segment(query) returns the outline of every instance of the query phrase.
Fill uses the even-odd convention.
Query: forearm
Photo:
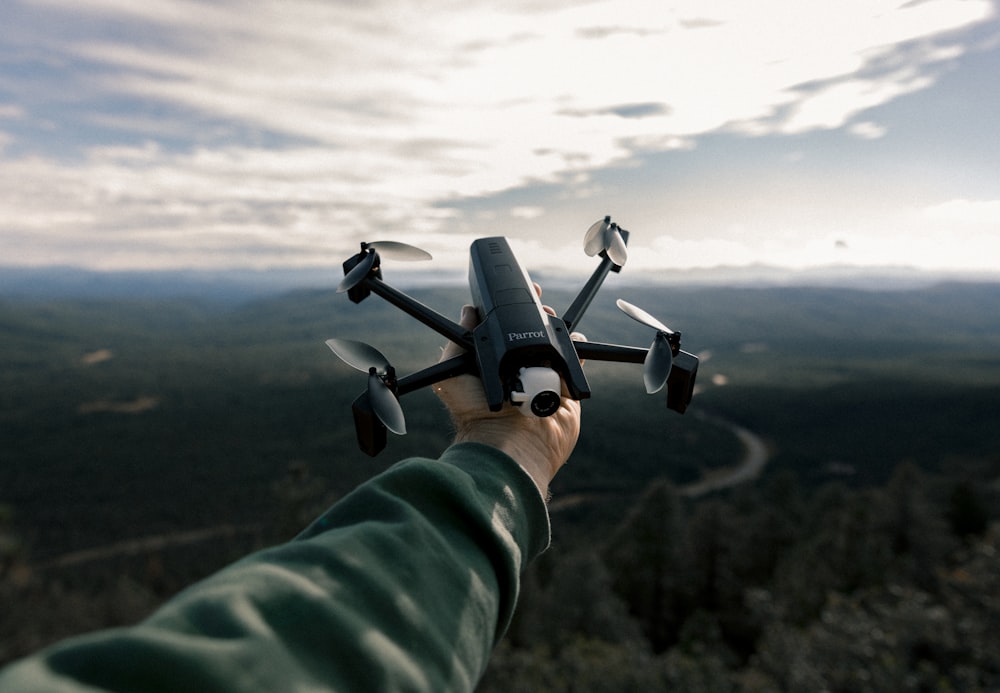
[[[345,497],[294,541],[251,556],[180,594],[141,625],[72,640],[0,673],[0,690],[82,691],[86,686],[143,690],[472,690],[483,670],[492,649],[514,610],[521,570],[548,542],[548,524],[543,505],[531,479],[506,456],[481,446],[459,445],[446,452],[441,461],[413,460],[403,462]]]

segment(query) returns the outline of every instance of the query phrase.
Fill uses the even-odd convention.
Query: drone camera
[[[553,414],[559,409],[561,402],[561,382],[559,374],[550,368],[540,367],[527,367],[520,369],[515,385],[510,394],[510,401],[520,409],[521,413],[527,416],[545,417]]]

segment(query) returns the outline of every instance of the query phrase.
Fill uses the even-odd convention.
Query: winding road
[[[65,554],[47,562],[39,567],[66,567],[110,558],[118,555],[143,553],[171,547],[187,545],[213,539],[261,530],[260,526],[242,526],[224,525],[215,527],[150,536],[117,542],[109,545],[81,550]],[[759,476],[770,459],[770,452],[764,440],[754,432],[721,418],[703,415],[703,419],[729,429],[740,441],[744,448],[744,454],[737,465],[714,470],[699,481],[679,487],[679,493],[686,497],[693,498],[751,481]],[[554,500],[550,503],[550,512],[557,512],[606,495],[598,493],[570,494]]]
[[[138,555],[170,548],[189,545],[219,538],[259,532],[263,529],[263,525],[250,525],[246,526],[222,525],[222,526],[161,534],[119,541],[111,544],[70,552],[40,564],[38,568],[61,568],[99,561],[123,555]]]
[[[744,448],[744,455],[737,465],[713,471],[700,481],[680,487],[680,494],[689,497],[697,497],[711,492],[738,485],[755,479],[760,475],[770,458],[770,451],[762,438],[752,431],[735,424],[716,417],[705,417],[705,419],[726,427],[739,439]]]
[[[760,475],[770,459],[771,454],[765,441],[758,435],[750,430],[718,417],[702,415],[702,419],[728,429],[736,436],[743,445],[744,454],[736,465],[713,470],[707,474],[699,481],[679,487],[678,492],[685,497],[694,498],[754,480]],[[558,512],[598,498],[606,498],[607,494],[595,493],[578,493],[555,499],[549,505],[550,512]]]

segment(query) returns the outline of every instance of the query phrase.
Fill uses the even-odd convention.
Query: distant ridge
[[[657,283],[696,286],[708,285],[765,287],[770,286],[796,286],[839,287],[880,290],[920,288],[942,282],[952,281],[982,283],[1000,282],[1000,272],[978,272],[936,271],[904,266],[875,266],[829,265],[804,269],[797,269],[758,264],[744,266],[725,266],[674,270],[657,279]]]
[[[48,266],[44,267],[0,267],[0,295],[33,298],[110,298],[129,297],[136,298],[201,297],[208,301],[239,302],[302,288],[335,288],[341,274],[340,269],[293,269],[259,270],[245,269],[221,270],[98,271],[66,266]]]
[[[335,289],[343,272],[340,267],[202,270],[99,271],[67,266],[19,267],[0,265],[0,296],[32,298],[138,298],[199,297],[212,302],[235,303],[298,289]],[[906,267],[864,267],[836,265],[801,270],[763,265],[684,269],[660,273],[646,272],[620,275],[616,282],[622,285],[769,287],[796,286],[839,287],[869,290],[900,290],[920,288],[943,282],[1000,283],[1000,272],[988,273],[935,272]],[[393,270],[392,283],[402,288],[465,285],[465,272],[460,270]],[[547,287],[571,290],[582,285],[587,275],[575,272],[571,275],[550,271],[532,271],[532,277]]]

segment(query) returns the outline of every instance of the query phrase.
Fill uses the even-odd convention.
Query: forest
[[[647,346],[651,333],[614,309],[614,297],[641,306],[683,333],[684,348],[702,358],[695,401],[683,416],[668,410],[661,396],[646,396],[638,366],[587,363],[593,397],[584,403],[584,429],[577,449],[552,486],[553,545],[525,574],[518,613],[479,688],[483,691],[1000,691],[1000,312],[1000,284],[944,283],[908,288],[661,286],[610,281],[578,328],[592,340]],[[0,297],[0,664],[71,634],[139,620],[176,591],[254,549],[287,540],[336,499],[403,456],[438,454],[449,442],[448,416],[429,392],[403,398],[409,432],[373,459],[357,451],[349,408],[365,379],[339,362],[322,342],[336,335],[375,343],[403,373],[436,360],[441,338],[375,298],[356,306],[327,287],[215,301],[210,294]],[[466,289],[414,287],[419,300],[457,319]],[[543,298],[560,313],[573,297],[556,282]]]

